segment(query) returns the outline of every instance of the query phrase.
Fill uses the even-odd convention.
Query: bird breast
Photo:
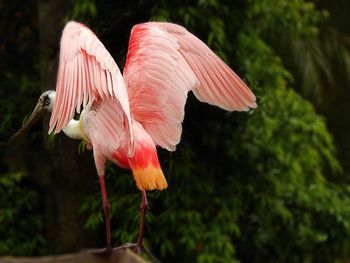
[[[73,119],[69,121],[68,125],[64,128],[62,129],[65,134],[69,137],[73,139],[77,139],[84,140],[88,141],[86,137],[83,133],[82,131],[81,122]]]

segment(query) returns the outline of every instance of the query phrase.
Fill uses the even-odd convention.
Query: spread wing
[[[180,140],[182,128],[181,123],[184,117],[184,106],[186,102],[188,92],[192,90],[198,99],[230,111],[245,111],[256,107],[255,96],[240,78],[206,45],[200,40],[181,26],[169,23],[150,22],[134,26],[131,33],[127,58],[123,74],[128,91],[131,110],[135,119],[140,122],[158,145],[169,150],[173,150]]]
[[[110,54],[92,31],[84,25],[73,21],[66,24],[63,32],[61,41],[60,56],[56,90],[56,99],[50,121],[50,127],[49,132],[54,130],[57,134],[74,116],[75,112],[80,112],[81,106],[85,107],[92,104],[95,101],[99,101],[114,98],[120,103],[122,111],[125,115],[130,128],[131,126],[130,108],[126,89],[123,78],[117,65]]]

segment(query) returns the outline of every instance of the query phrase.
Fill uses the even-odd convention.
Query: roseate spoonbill
[[[62,131],[71,138],[86,141],[92,150],[101,188],[106,228],[106,240],[107,250],[111,250],[110,223],[110,207],[107,197],[104,178],[106,159],[110,160],[120,167],[131,169],[137,186],[142,194],[139,235],[135,246],[139,251],[142,247],[142,240],[147,201],[146,190],[164,189],[168,186],[158,160],[156,145],[173,152],[180,141],[184,116],[184,109],[188,92],[192,91],[199,100],[220,107],[229,111],[246,111],[257,106],[255,96],[240,78],[206,45],[183,27],[172,23],[152,22],[135,25],[131,32],[128,51],[123,76],[110,54],[92,31],[83,24],[72,21],[65,26],[61,40],[60,55],[56,91],[48,91],[42,94],[29,120],[9,141],[13,142],[26,132],[44,109],[52,113],[49,126],[49,133]],[[73,118],[76,113],[80,113],[79,121]]]

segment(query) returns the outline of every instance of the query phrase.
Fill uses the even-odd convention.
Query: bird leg
[[[158,262],[152,254],[143,246],[143,241],[142,243],[144,230],[145,221],[145,217],[148,206],[147,196],[146,191],[142,190],[141,193],[140,217],[140,221],[138,238],[136,242],[137,243],[127,243],[119,247],[115,248],[113,248],[113,251],[120,249],[124,249],[128,248],[133,250],[137,253],[139,254],[143,251],[157,262]]]
[[[111,250],[111,241],[110,222],[110,212],[111,208],[108,200],[107,195],[105,184],[104,176],[99,176],[100,185],[101,189],[102,198],[104,215],[105,217],[106,235],[106,246],[107,250]]]
[[[100,175],[100,180],[103,202],[103,206],[105,214],[106,220],[106,230],[107,248],[103,249],[94,250],[93,253],[97,255],[110,255],[120,250],[127,249],[131,249],[140,255],[142,251],[147,254],[152,260],[152,261],[157,263],[160,262],[148,249],[144,247],[142,242],[144,230],[146,212],[148,207],[148,204],[146,191],[141,192],[140,218],[139,233],[136,243],[127,243],[121,246],[112,248],[110,244],[110,232],[109,227],[110,229],[109,221],[110,221],[109,217],[110,207],[108,202],[104,184],[104,180]]]
[[[145,190],[144,190],[140,192],[142,196],[140,210],[141,215],[140,220],[139,233],[136,245],[139,249],[143,249],[143,241],[142,243],[144,229],[145,221],[145,217],[148,206],[147,195]]]
[[[132,249],[139,254],[140,254],[142,250],[146,252],[148,254],[150,254],[144,247],[142,242],[144,229],[146,211],[148,207],[148,203],[147,198],[146,191],[143,191],[141,192],[142,196],[140,208],[140,215],[141,213],[140,220],[139,231],[138,238],[136,242],[137,243],[127,243],[119,247],[115,248],[112,249],[115,250],[116,250],[124,248],[128,248]]]

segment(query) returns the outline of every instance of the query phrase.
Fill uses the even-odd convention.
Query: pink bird
[[[106,251],[111,251],[110,222],[110,209],[105,186],[105,161],[110,160],[121,168],[131,169],[137,188],[142,192],[141,217],[138,240],[131,246],[139,251],[143,248],[142,241],[147,201],[146,190],[162,190],[167,188],[167,182],[160,166],[156,149],[157,145],[172,152],[180,141],[184,116],[184,109],[188,92],[192,91],[199,100],[220,107],[229,111],[246,111],[257,106],[255,96],[240,78],[206,45],[183,27],[172,23],[152,22],[135,25],[131,32],[125,67],[122,75],[115,61],[93,32],[83,24],[71,21],[65,26],[62,37],[56,91],[48,91],[42,94],[34,111],[26,124],[9,141],[15,141],[18,136],[30,127],[40,113],[45,109],[52,113],[50,121],[49,133],[59,133],[62,129],[65,134],[71,138],[85,141],[93,151],[94,159],[100,183],[106,227]],[[76,113],[80,113],[79,121],[73,118]]]

